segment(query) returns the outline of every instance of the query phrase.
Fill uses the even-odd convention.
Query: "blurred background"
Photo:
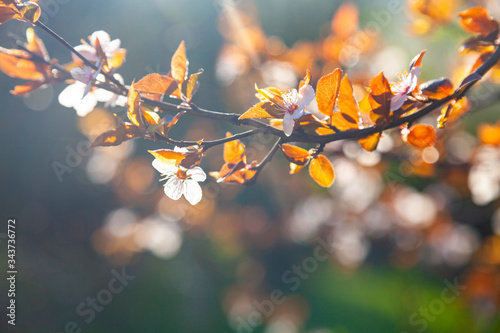
[[[500,332],[500,271],[500,125],[496,123],[500,109],[500,67],[459,106],[464,118],[451,119],[445,131],[438,131],[437,146],[423,150],[407,147],[396,129],[384,135],[376,152],[366,154],[355,141],[330,143],[324,151],[334,165],[337,177],[331,189],[320,189],[304,172],[288,175],[288,163],[279,153],[261,174],[257,184],[248,187],[218,184],[212,178],[203,183],[204,199],[196,206],[166,198],[148,150],[167,147],[161,143],[137,139],[112,148],[85,149],[93,137],[116,126],[112,113],[124,116],[125,108],[104,109],[102,104],[83,118],[56,101],[64,85],[42,88],[23,98],[8,94],[19,81],[0,73],[1,114],[0,129],[0,229],[1,266],[6,268],[7,218],[17,218],[17,327],[7,326],[3,309],[0,332],[264,332],[268,333],[447,332]],[[493,16],[500,18],[498,1],[360,1],[344,3],[330,0],[183,0],[117,1],[39,0],[43,13],[40,20],[75,46],[96,30],[105,30],[127,50],[127,61],[118,71],[128,84],[150,73],[168,74],[171,57],[180,42],[185,39],[191,74],[203,68],[195,103],[203,108],[240,113],[256,102],[254,84],[294,89],[309,68],[313,82],[340,66],[352,79],[357,100],[362,98],[370,78],[382,71],[394,83],[415,55],[426,49],[420,82],[446,76],[457,85],[473,64],[478,54],[458,54],[459,45],[469,37],[457,23],[457,12],[475,5],[486,5]],[[184,117],[170,133],[171,137],[209,140],[245,130],[202,119]],[[246,142],[248,160],[261,159],[273,145],[273,138],[263,135]],[[8,32],[25,39],[26,22],[11,21],[0,26],[0,46],[13,48]],[[63,63],[71,61],[70,53],[44,32],[37,30],[52,57]],[[201,165],[206,172],[219,170],[223,163],[221,147],[214,149]],[[7,279],[1,278],[0,308],[7,307]],[[435,125],[438,113],[421,121]]]

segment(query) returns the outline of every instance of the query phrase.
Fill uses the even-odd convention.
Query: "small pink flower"
[[[409,73],[407,74],[403,74],[401,81],[397,84],[392,87],[394,95],[391,100],[391,106],[390,110],[394,111],[402,107],[408,97],[413,91],[416,87],[421,67],[421,60],[425,51],[423,51],[412,60]]]
[[[280,111],[284,113],[283,122],[283,130],[286,136],[290,136],[292,133],[295,125],[295,121],[301,117],[306,113],[305,108],[311,103],[315,96],[314,89],[309,84],[305,84],[297,91],[295,88],[288,93],[283,95],[283,104],[279,106]]]

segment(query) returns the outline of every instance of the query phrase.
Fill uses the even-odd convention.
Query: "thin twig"
[[[84,57],[84,56],[74,49],[74,47],[56,33],[39,21],[36,21],[34,24],[48,33],[60,43],[67,48],[74,54],[83,61],[84,64],[90,67],[96,71],[99,71],[99,68],[94,64]],[[123,93],[128,91],[124,85],[115,78],[109,73],[101,72],[106,78],[117,86]]]

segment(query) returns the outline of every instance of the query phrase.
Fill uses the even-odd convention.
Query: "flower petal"
[[[417,85],[418,79],[420,72],[420,68],[419,66],[412,67],[412,68],[409,75],[410,77],[410,81],[409,88],[407,93],[410,94],[414,90]]]
[[[110,42],[110,35],[106,32],[102,30],[100,30],[92,33],[91,37],[90,35],[90,40],[91,44],[95,46],[96,40],[98,38],[101,45],[101,46]]]
[[[197,182],[202,182],[206,180],[206,175],[202,168],[198,167],[193,167],[186,172],[186,175]]]
[[[174,200],[178,200],[182,196],[184,185],[184,181],[175,176],[169,178],[164,187],[164,191],[166,195],[170,198]]]
[[[76,67],[72,69],[71,69],[70,73],[73,78],[85,84],[87,84],[91,81],[92,75],[92,71],[90,67],[86,66],[84,68]]]
[[[403,93],[397,93],[399,94],[395,94],[391,99],[391,106],[390,111],[394,111],[398,109],[403,105],[407,98],[407,95]]]
[[[298,104],[305,107],[311,103],[315,96],[315,94],[314,90],[312,86],[308,84],[305,84],[300,88],[299,93],[298,100],[297,104]]]
[[[97,104],[97,100],[95,96],[92,94],[87,94],[84,98],[79,100],[75,102],[73,106],[78,116],[83,117],[85,116],[93,110]]]
[[[168,176],[172,176],[176,174],[178,170],[178,167],[174,165],[162,163],[160,160],[157,159],[153,160],[152,165],[155,169],[163,175]]]
[[[59,94],[58,99],[59,103],[64,106],[70,108],[75,104],[75,102],[82,99],[84,91],[85,91],[85,85],[80,82],[76,82],[70,85],[69,85]]]
[[[294,128],[295,122],[291,114],[287,112],[284,116],[283,121],[283,130],[286,136],[290,136],[292,133]]]
[[[198,182],[192,179],[187,179],[184,181],[183,188],[184,186],[183,191],[185,197],[191,205],[195,205],[202,200],[202,190]]]

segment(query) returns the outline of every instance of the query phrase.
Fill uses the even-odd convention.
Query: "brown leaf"
[[[171,75],[174,80],[178,81],[179,85],[182,85],[186,77],[187,71],[188,62],[186,56],[185,45],[184,41],[182,41],[173,56],[171,60]]]
[[[491,17],[488,10],[481,6],[477,6],[464,11],[459,13],[460,19],[461,24],[465,30],[471,33],[476,33],[485,36],[494,31],[499,29],[499,22]]]
[[[331,124],[341,131],[351,129],[357,129],[359,120],[359,110],[358,105],[354,97],[352,85],[347,75],[345,75],[342,80],[340,84],[340,88],[337,102],[340,112],[336,112],[332,115]]]
[[[342,70],[338,68],[331,73],[321,77],[317,84],[316,91],[316,101],[318,106],[318,110],[323,114],[327,116],[331,117],[336,101],[339,92],[340,82],[342,74]]]
[[[283,144],[282,143],[281,148],[285,156],[288,160],[294,164],[299,165],[304,165],[308,163],[308,162],[311,158],[311,156],[308,151],[302,148],[293,145],[287,144]]]
[[[433,146],[436,140],[436,132],[433,126],[422,124],[418,124],[411,127],[405,138],[403,138],[406,142],[413,146],[417,148],[422,149]]]
[[[422,94],[432,99],[442,99],[451,95],[454,93],[454,88],[452,82],[447,78],[439,78],[441,79],[432,80],[424,83],[420,85],[419,89],[421,90]]]
[[[268,102],[260,102],[256,104],[240,116],[239,119],[256,118],[276,118],[278,115],[275,109],[275,107],[271,102],[267,101]]]
[[[115,146],[119,145],[123,142],[135,138],[144,137],[144,132],[138,127],[129,123],[125,123],[115,129],[107,131],[97,136],[90,146],[90,147],[105,146]]]
[[[392,95],[390,85],[388,81],[383,74],[383,71],[371,80],[370,85],[370,90],[368,99],[371,109],[370,114],[370,118],[373,123],[377,124],[381,122],[388,122],[390,115],[390,107]]]
[[[330,187],[333,184],[335,177],[333,166],[329,160],[325,156],[320,154],[311,160],[309,167],[309,173],[312,179],[319,185],[326,188]]]
[[[363,147],[362,148],[369,152],[371,152],[375,150],[376,149],[381,136],[381,132],[378,132],[358,140],[359,144]]]
[[[176,80],[169,76],[163,75],[157,73],[153,73],[147,75],[140,80],[135,84],[135,88],[141,92],[145,96],[158,100],[164,95],[171,95],[178,91],[178,84]]]

